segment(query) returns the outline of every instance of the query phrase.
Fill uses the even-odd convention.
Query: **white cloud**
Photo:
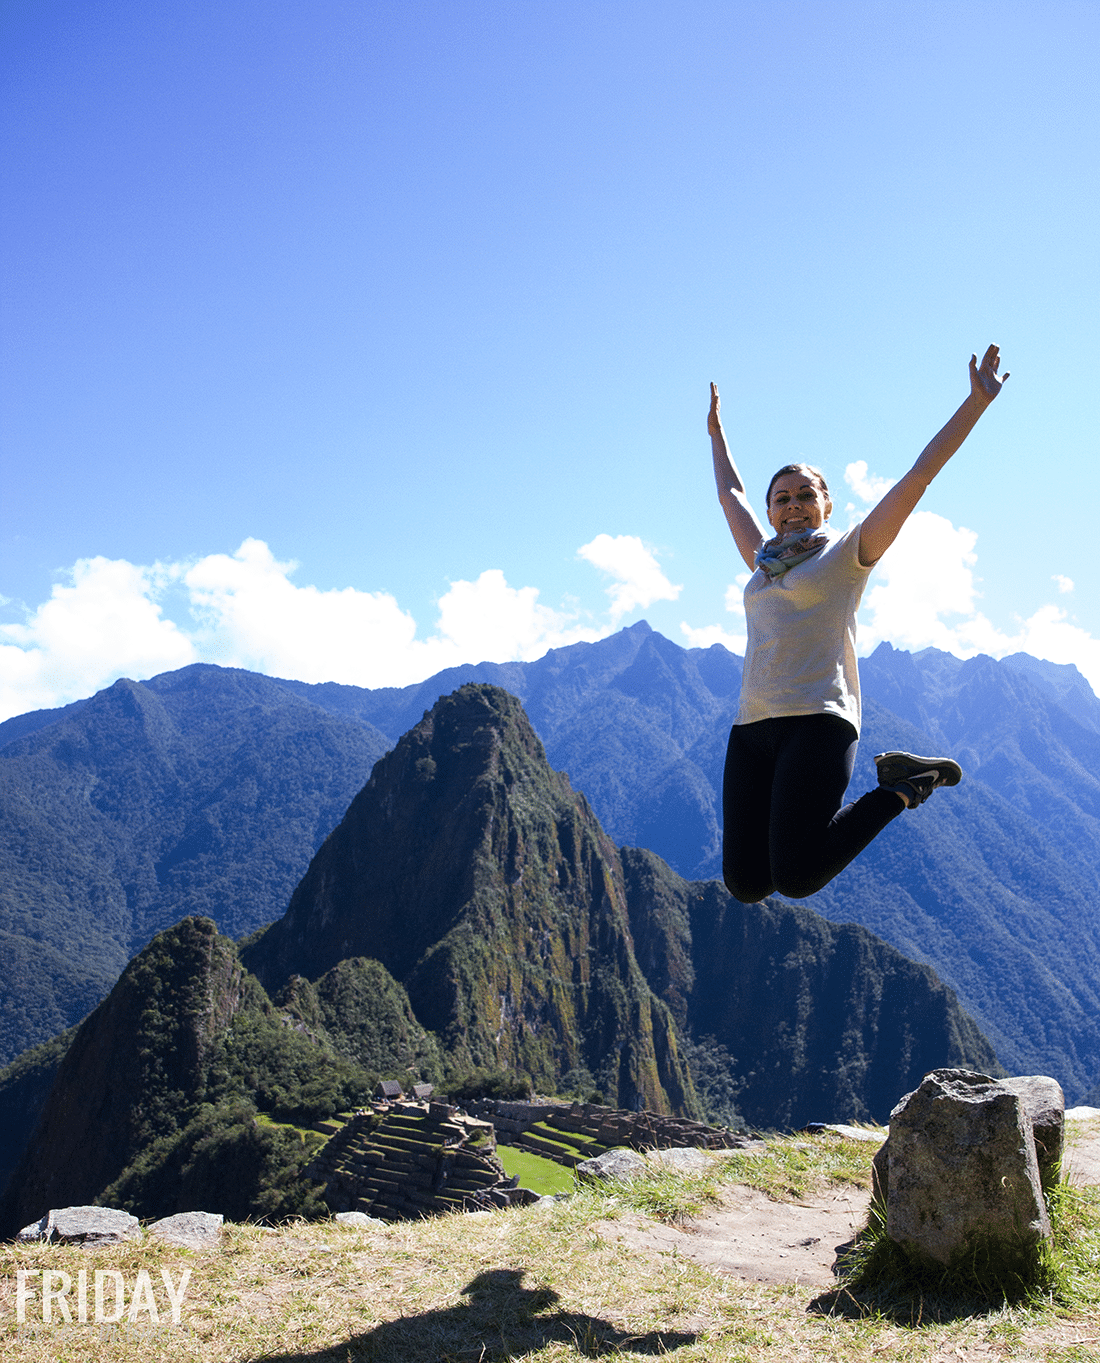
[[[460,661],[509,660],[530,660],[543,655],[548,649],[579,641],[593,641],[611,632],[607,626],[597,628],[573,625],[569,615],[538,604],[538,588],[528,587],[516,589],[509,587],[501,569],[483,571],[475,582],[456,581],[439,601],[438,633],[435,639],[426,641],[424,648],[454,649]],[[441,662],[424,675],[450,664]]]
[[[194,637],[203,660],[311,682],[330,680],[376,686],[387,656],[405,654],[414,643],[416,623],[387,592],[370,593],[348,588],[323,591],[313,586],[295,586],[289,579],[298,564],[277,561],[264,541],[246,539],[234,555],[212,554],[188,569],[183,578],[198,625]]]
[[[708,648],[717,643],[727,648],[730,652],[743,656],[745,651],[747,640],[745,635],[731,633],[720,625],[693,627],[682,621],[679,627],[687,642],[686,646],[690,648]]]
[[[694,648],[707,648],[719,642],[732,652],[743,655],[747,644],[743,598],[744,588],[750,575],[743,571],[726,589],[724,603],[726,611],[736,617],[736,624],[732,630],[720,625],[712,625],[695,628],[682,621],[679,628],[687,641],[687,646]]]
[[[541,605],[535,587],[512,588],[499,568],[486,570],[474,581],[453,581],[439,600],[435,631],[427,638],[417,638],[417,622],[389,593],[295,585],[290,579],[299,565],[277,560],[265,542],[247,538],[234,554],[213,554],[188,564],[141,566],[99,558],[79,561],[46,602],[19,624],[0,625],[0,719],[82,698],[122,676],[142,678],[202,660],[310,682],[332,680],[371,687],[408,684],[449,666],[484,661],[530,660],[569,643],[595,640],[612,633],[628,610],[677,595],[651,554],[635,537],[601,535],[579,552],[618,580],[608,592],[613,600],[606,620],[584,622],[577,614]],[[162,604],[168,593],[183,593],[190,622],[181,626],[164,617]]]
[[[914,511],[877,566],[864,596],[859,629],[860,652],[870,651],[886,638],[900,648],[915,650],[931,646],[954,652],[962,642],[967,620],[977,617],[978,586],[974,576],[976,534],[932,512]],[[944,617],[960,616],[965,619],[949,626]]]
[[[563,644],[602,637],[610,629],[572,625],[571,617],[539,604],[537,587],[511,588],[500,569],[486,570],[474,582],[456,580],[439,600],[436,632],[427,639],[416,639],[417,621],[388,593],[345,588],[322,591],[312,586],[296,587],[288,578],[298,565],[276,561],[266,543],[247,539],[234,556],[216,555],[203,560],[184,576],[196,611],[204,626],[198,638],[205,659],[274,675],[315,682],[330,680],[369,687],[409,684],[446,667],[467,663],[531,659]]]
[[[85,696],[123,675],[148,676],[185,666],[199,658],[193,643],[176,625],[163,617],[155,598],[177,574],[161,565],[148,568],[98,557],[78,561],[71,571],[71,585],[55,584],[50,598],[22,624],[0,624],[0,718],[60,704]]]
[[[611,536],[603,532],[578,550],[578,555],[618,580],[605,590],[611,599],[611,621],[615,626],[626,615],[636,609],[644,608],[660,600],[676,600],[683,587],[672,585],[659,566],[654,553],[637,536],[627,535]]]
[[[869,476],[867,461],[860,460],[846,465],[844,477],[847,484],[864,503],[877,503],[888,490],[894,485],[894,481],[877,476]]]
[[[1043,605],[1026,619],[1016,618],[1008,631],[995,626],[978,608],[981,592],[975,575],[977,534],[933,513],[914,511],[876,570],[863,600],[859,628],[859,652],[866,655],[884,640],[914,652],[931,646],[965,659],[982,653],[999,658],[1018,651],[1053,662],[1075,664],[1095,691],[1100,695],[1100,642],[1070,620],[1066,611],[1053,604]],[[868,479],[863,463],[851,466],[846,474],[851,487],[879,495],[883,480]],[[1062,595],[1074,591],[1074,582],[1066,576],[1055,574],[1052,579]]]

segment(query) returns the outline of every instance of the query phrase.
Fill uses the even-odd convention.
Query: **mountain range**
[[[154,932],[195,913],[237,938],[281,915],[314,854],[382,755],[445,693],[475,680],[501,686],[522,701],[554,767],[568,772],[615,845],[651,849],[689,881],[713,877],[718,870],[720,768],[740,682],[740,660],[722,648],[684,650],[640,623],[602,642],[555,650],[536,662],[456,668],[415,686],[374,690],[283,681],[200,665],[140,683],[125,681],[74,707],[18,717],[0,726],[0,914],[0,951],[12,983],[0,1010],[0,1057],[7,1059],[80,1019]],[[1011,1071],[1053,1074],[1073,1102],[1092,1093],[1100,1080],[1100,779],[1100,703],[1076,671],[1026,657],[958,659],[931,649],[914,656],[883,645],[861,664],[866,717],[852,793],[873,783],[872,754],[888,748],[952,752],[965,766],[964,783],[898,820],[807,907],[835,923],[858,923],[934,971],[952,988]]]
[[[148,1217],[201,1205],[252,1217],[324,1213],[304,1172],[313,1135],[299,1125],[363,1100],[378,1077],[429,1078],[451,1089],[461,1075],[510,1076],[547,1093],[596,1087],[613,1106],[731,1120],[736,1114],[754,1125],[797,1126],[813,1118],[879,1119],[928,1069],[946,1064],[997,1070],[992,1048],[935,974],[854,925],[834,925],[799,905],[737,905],[716,882],[685,882],[650,850],[613,847],[584,796],[552,767],[518,700],[497,687],[472,683],[439,700],[381,761],[313,859],[283,916],[238,947],[207,918],[190,917],[160,933],[131,961],[105,1001],[61,1042],[48,1044],[0,1075],[0,1132],[10,1165],[23,1150],[0,1212],[0,1232],[16,1230],[52,1206],[105,1199]]]

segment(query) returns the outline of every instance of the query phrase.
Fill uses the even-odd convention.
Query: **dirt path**
[[[701,1265],[745,1280],[826,1288],[835,1284],[833,1269],[837,1249],[847,1243],[865,1223],[870,1194],[856,1190],[831,1190],[800,1203],[776,1202],[754,1189],[735,1184],[727,1190],[721,1206],[681,1228],[659,1224],[641,1216],[629,1215],[598,1225],[604,1237],[648,1253],[677,1253]],[[1092,1119],[1084,1123],[1068,1123],[1066,1169],[1070,1181],[1100,1184],[1100,1120]]]
[[[656,1223],[643,1217],[627,1216],[599,1225],[605,1237],[651,1253],[677,1253],[697,1263],[740,1278],[767,1283],[790,1283],[822,1287],[834,1284],[833,1268],[837,1247],[851,1240],[864,1222],[870,1195],[859,1191],[833,1192],[803,1203],[776,1202],[758,1190],[739,1185],[729,1187],[720,1207],[680,1228]]]

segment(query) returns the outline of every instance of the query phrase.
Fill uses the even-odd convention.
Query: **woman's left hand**
[[[1003,384],[1009,376],[1008,370],[1002,376],[997,373],[1000,364],[999,349],[997,345],[990,344],[979,367],[976,355],[972,355],[970,363],[971,394],[977,397],[987,406],[998,394]]]

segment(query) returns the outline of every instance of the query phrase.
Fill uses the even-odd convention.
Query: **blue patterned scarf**
[[[828,543],[828,536],[824,528],[814,530],[793,532],[784,536],[776,536],[764,543],[756,553],[755,562],[757,567],[762,569],[774,580],[790,569],[816,554]]]

